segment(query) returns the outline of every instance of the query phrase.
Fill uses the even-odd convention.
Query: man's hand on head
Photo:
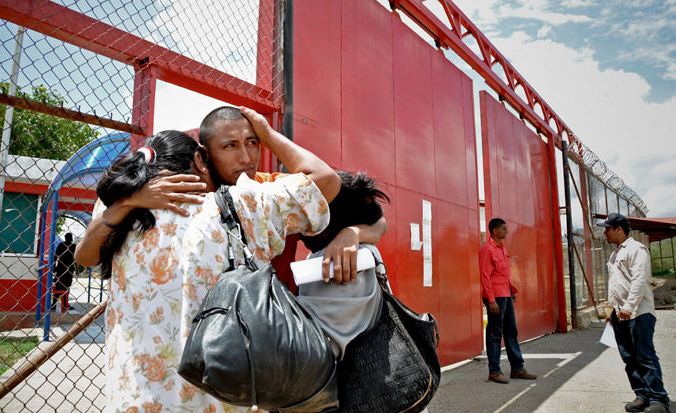
[[[251,125],[256,135],[261,141],[261,143],[265,144],[267,138],[273,130],[265,117],[257,112],[251,109],[241,106],[240,109],[241,113],[247,118]]]
[[[329,282],[330,272],[330,263],[334,262],[334,281],[338,283],[346,284],[351,281],[355,281],[357,274],[357,255],[359,247],[359,231],[354,227],[348,227],[342,229],[334,239],[329,244],[325,249],[322,269],[325,282]]]
[[[184,216],[189,216],[188,212],[176,205],[180,203],[185,203],[202,204],[204,196],[202,192],[206,190],[206,184],[200,181],[200,179],[197,175],[187,174],[172,174],[168,171],[163,171],[160,175],[148,181],[143,187],[128,198],[129,205],[135,208],[160,209],[167,209]]]

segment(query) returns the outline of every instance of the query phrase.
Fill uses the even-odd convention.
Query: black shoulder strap
[[[241,229],[240,221],[234,206],[234,202],[230,193],[228,185],[222,185],[217,191],[215,195],[215,200],[220,212],[222,221],[230,231],[237,227],[239,239],[238,240],[241,244],[244,252],[246,265],[252,270],[258,270],[257,266],[253,260],[253,257],[247,246],[247,241],[245,235]],[[230,269],[234,269],[234,255],[232,249],[232,245],[229,248],[229,253]]]
[[[240,221],[234,206],[234,202],[229,191],[229,185],[222,185],[217,191],[215,195],[215,200],[220,211],[222,222],[231,230],[239,226],[241,229]],[[242,241],[246,246],[247,242],[245,235],[240,231]]]
[[[389,282],[387,275],[388,271],[387,267],[384,263],[369,247],[365,247],[371,253],[374,258],[375,264],[376,264],[375,269],[376,276],[378,283],[382,290],[386,292],[391,293]]]

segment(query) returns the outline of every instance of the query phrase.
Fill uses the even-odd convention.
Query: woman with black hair
[[[309,312],[313,314],[326,334],[331,338],[330,343],[335,355],[341,360],[344,355],[345,349],[350,342],[361,333],[370,329],[379,319],[382,297],[374,268],[369,268],[358,272],[352,281],[342,280],[342,286],[332,282],[321,281],[300,285],[298,289],[298,300]],[[321,233],[311,236],[301,235],[300,238],[311,252],[308,258],[323,257],[324,250],[336,235],[345,228],[356,225],[371,225],[380,220],[384,213],[379,200],[389,203],[389,197],[377,187],[376,181],[361,172],[355,174],[344,171],[338,171],[341,181],[341,190],[330,204],[330,223]],[[372,244],[359,244],[360,249],[368,249],[375,257],[377,261],[382,262],[379,250]]]
[[[246,409],[223,404],[185,381],[176,372],[191,324],[207,291],[229,266],[228,249],[234,249],[235,265],[243,262],[244,255],[232,232],[223,227],[213,193],[214,187],[201,147],[182,132],[166,131],[149,138],[143,147],[121,158],[104,175],[96,190],[104,205],[110,205],[130,197],[149,180],[166,170],[179,174],[194,173],[201,177],[207,192],[201,205],[187,204],[182,205],[189,213],[187,217],[167,210],[134,209],[126,212],[124,219],[115,223],[104,222],[110,229],[101,252],[103,276],[110,277],[109,299],[106,311],[106,411],[164,411],[219,412],[242,411]],[[316,234],[328,224],[328,204],[322,193],[327,187],[320,188],[307,176],[301,173],[288,175],[273,182],[260,184],[242,174],[230,191],[248,243],[257,264],[262,265],[283,248],[283,241],[288,233]],[[315,156],[279,140],[287,138],[270,130],[264,118],[250,115],[262,144],[272,149],[279,158],[295,166],[303,156]],[[331,170],[329,193],[332,199],[341,180]],[[330,168],[321,161],[316,168]],[[103,213],[98,207],[95,217]]]

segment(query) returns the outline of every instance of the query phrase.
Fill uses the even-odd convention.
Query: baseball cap
[[[606,220],[600,223],[595,224],[601,227],[617,227],[624,223],[628,222],[627,218],[623,215],[618,213],[612,213],[607,216]]]

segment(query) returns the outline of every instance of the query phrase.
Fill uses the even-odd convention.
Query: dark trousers
[[[488,321],[486,329],[486,350],[489,363],[489,374],[493,374],[501,372],[500,364],[501,344],[503,337],[505,344],[506,351],[512,371],[519,371],[524,369],[524,362],[518,341],[518,334],[512,297],[496,297],[495,299],[500,309],[499,313],[495,314],[490,312],[488,300],[484,297],[483,301],[488,313]]]
[[[656,319],[652,314],[647,313],[630,320],[619,321],[614,311],[611,318],[616,340],[621,357],[625,364],[625,369],[631,386],[637,397],[649,402],[657,402],[669,406],[669,398],[663,385],[661,368],[653,344],[653,338]]]

